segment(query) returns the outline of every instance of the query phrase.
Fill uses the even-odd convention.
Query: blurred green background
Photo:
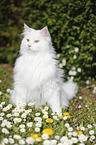
[[[67,63],[61,66],[64,70],[65,74],[65,80],[72,76],[74,77],[75,81],[86,80],[90,77],[95,79],[96,75],[96,1],[94,0],[51,0],[53,1],[47,0],[2,0],[0,3],[0,58],[0,63],[8,63],[12,65],[13,66],[16,59],[17,58],[20,47],[20,45],[22,38],[21,34],[23,30],[23,24],[25,23],[30,27],[34,28],[35,29],[41,29],[45,26],[47,25],[52,38],[52,41],[57,53],[60,53],[59,58],[61,65],[63,60]],[[69,71],[73,68],[71,67],[75,67],[76,75],[69,74]],[[77,71],[80,67],[81,71]],[[76,51],[76,47],[78,51],[77,53]]]

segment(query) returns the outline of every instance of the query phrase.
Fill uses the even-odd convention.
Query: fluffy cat
[[[36,102],[36,107],[39,107],[43,105],[47,102],[48,104],[51,108],[53,112],[57,112],[58,116],[62,116],[61,107],[69,106],[69,102],[74,96],[77,91],[77,87],[76,83],[72,82],[63,83],[62,74],[62,70],[56,67],[58,62],[56,59],[56,56],[54,48],[52,46],[51,39],[47,26],[40,30],[37,30],[30,28],[25,24],[24,25],[24,30],[23,35],[24,37],[21,44],[20,50],[20,54],[19,58],[17,58],[14,69],[14,88],[11,97],[11,103],[15,104],[19,108],[18,103],[19,101],[22,107],[22,103],[35,102]]]

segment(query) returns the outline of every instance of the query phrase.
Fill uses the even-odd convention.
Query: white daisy
[[[48,106],[46,106],[45,105],[44,110],[48,110]]]
[[[58,134],[57,136],[56,134],[55,139],[59,140],[60,136]]]
[[[94,130],[90,130],[89,133],[90,135],[94,134]]]
[[[15,114],[14,112],[14,116],[19,116],[19,113],[16,112]]]
[[[25,126],[26,125],[22,124],[18,126],[21,128],[25,128]]]
[[[0,113],[0,116],[4,116],[6,114],[4,113]]]
[[[9,140],[6,138],[4,138],[3,141],[5,144],[8,144]]]
[[[2,128],[2,130],[1,131],[6,134],[9,134],[9,132],[6,128]]]
[[[65,127],[69,128],[67,127],[69,127],[69,123],[65,123]]]
[[[26,118],[26,113],[24,113],[20,116],[23,118]]]
[[[6,117],[8,117],[8,118],[12,116],[11,112],[10,114],[7,114]]]
[[[36,141],[31,137],[28,137],[27,136],[26,141],[28,144],[32,144]]]
[[[35,130],[36,132],[40,132],[40,128],[36,127]]]
[[[73,136],[77,136],[77,132],[75,131],[71,134],[73,134]]]
[[[13,137],[16,139],[21,139],[21,136],[19,135],[14,135]]]
[[[43,115],[44,120],[45,119],[48,118],[48,117],[47,113],[46,115]]]
[[[72,132],[68,132],[68,136],[71,137],[72,136]]]
[[[63,136],[63,138],[62,136],[60,140],[63,144],[65,141],[69,141],[68,140],[67,136]]]
[[[29,101],[28,106],[32,106],[33,104],[34,103],[30,102]]]
[[[39,116],[40,116],[40,113],[37,113],[34,115]]]
[[[14,139],[13,138],[9,138],[10,145],[11,144],[15,143],[14,142]]]
[[[58,144],[57,143],[57,140],[51,140],[51,144],[54,145]]]
[[[0,117],[0,120],[3,120],[3,117]]]
[[[67,120],[68,118],[68,116],[65,116],[64,115],[63,120]]]
[[[27,125],[28,127],[32,127],[33,123],[34,122],[28,122]]]
[[[43,125],[39,122],[38,121],[35,125],[37,126],[35,127],[41,127]]]
[[[73,131],[73,129],[74,128],[70,127],[69,126],[68,131]]]
[[[87,125],[88,128],[92,128],[92,125],[90,124]]]
[[[25,132],[27,130],[25,128],[21,128],[20,131],[21,132]]]
[[[95,138],[95,136],[93,135],[89,137],[91,138],[89,139],[94,140]]]
[[[49,137],[49,135],[47,134],[42,134],[41,136],[43,140],[50,138]]]
[[[25,143],[24,139],[20,139],[19,142],[19,144],[23,144],[24,145]]]
[[[78,141],[78,139],[74,137],[73,137],[70,139],[74,142],[72,143],[77,143]]]
[[[43,145],[50,145],[52,143],[48,140],[44,140],[46,141],[43,141]]]

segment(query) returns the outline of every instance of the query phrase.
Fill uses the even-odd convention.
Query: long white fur
[[[58,61],[56,59],[54,48],[52,47],[51,38],[48,30],[46,26],[41,30],[36,30],[29,28],[25,23],[24,25],[24,34],[23,32],[24,37],[21,44],[20,50],[20,54],[19,58],[17,58],[14,69],[14,88],[11,97],[11,103],[15,104],[19,108],[18,103],[19,101],[22,107],[22,103],[35,102],[36,102],[36,107],[39,107],[43,105],[47,102],[53,111],[53,112],[57,112],[58,116],[62,116],[61,107],[64,107],[69,105],[69,100],[71,100],[74,96],[77,91],[77,87],[76,83],[72,82],[63,83],[62,74],[62,70],[58,69],[57,66]],[[39,42],[35,44],[35,40],[39,40]],[[29,39],[29,42],[27,42],[27,39]]]

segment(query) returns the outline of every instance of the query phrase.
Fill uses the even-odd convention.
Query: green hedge
[[[55,46],[56,50],[60,55],[59,60],[60,58],[60,64],[62,64],[62,60],[66,60],[66,64],[60,66],[65,70],[65,79],[66,79],[71,76],[74,76],[75,80],[78,81],[81,79],[87,79],[89,76],[94,77],[96,72],[96,4],[95,0],[51,0],[53,1],[45,0],[37,0],[39,1],[34,0],[30,1],[26,0],[22,1],[18,0],[4,0],[0,2],[1,6],[0,7],[0,32],[1,30],[0,41],[1,46],[0,51],[0,62],[14,64],[14,62],[18,54],[18,52],[20,44],[22,38],[21,35],[23,28],[23,24],[24,22],[31,27],[36,29],[40,29],[47,25],[51,34],[52,38],[53,45]],[[76,75],[69,75],[69,71],[73,69],[74,68],[76,72]],[[78,68],[81,68],[81,72],[77,72]],[[75,51],[77,47],[80,51],[76,52]],[[75,60],[74,58],[74,54],[76,58]]]

